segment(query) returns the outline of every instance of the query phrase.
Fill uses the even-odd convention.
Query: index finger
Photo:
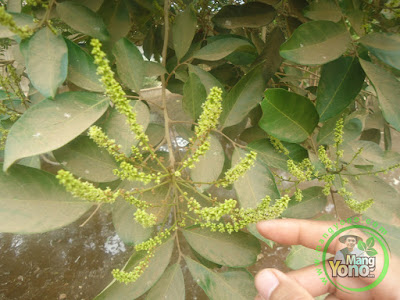
[[[319,246],[323,246],[325,239],[321,244],[321,239],[323,239],[323,235],[327,233],[330,228],[335,231],[340,227],[339,222],[306,220],[292,219],[275,219],[277,220],[262,221],[257,224],[257,228],[261,235],[268,239],[272,240],[281,244],[290,245],[301,245],[314,250]],[[334,241],[328,246],[328,252],[334,254],[336,253],[336,242]]]

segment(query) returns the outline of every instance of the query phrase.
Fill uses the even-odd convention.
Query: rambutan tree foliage
[[[211,299],[250,299],[256,295],[252,275],[245,269],[255,263],[265,240],[257,233],[254,222],[281,217],[319,218],[326,207],[333,207],[334,217],[341,218],[340,211],[365,215],[388,228],[387,238],[398,236],[399,196],[379,175],[399,166],[399,154],[391,150],[391,136],[400,130],[399,98],[400,92],[400,68],[399,1],[324,0],[314,1],[280,0],[240,1],[108,1],[94,0],[76,1],[10,0],[0,8],[1,61],[0,122],[1,167],[0,180],[0,231],[27,234],[48,231],[70,224],[92,209],[111,208],[115,230],[124,242],[134,246],[134,252],[124,267],[113,271],[114,280],[95,299],[134,299],[146,293],[146,299],[185,299],[185,282],[181,267],[186,265],[191,275]],[[289,267],[298,268],[307,262],[307,251],[296,247],[286,260]],[[161,83],[159,100],[149,99],[144,88],[148,78],[157,78]],[[170,98],[169,92],[180,94],[182,98]]]

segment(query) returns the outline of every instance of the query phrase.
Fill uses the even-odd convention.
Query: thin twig
[[[168,114],[166,102],[166,81],[164,76],[161,76],[162,86],[162,99],[164,115],[165,129],[165,138],[166,138],[169,151],[170,167],[172,171],[174,170],[175,160],[174,153],[169,130],[170,130],[169,126],[170,120]],[[169,0],[165,0],[164,3],[164,40],[162,54],[162,63],[164,67],[166,67],[167,53],[169,33],[169,7],[170,3]]]
[[[78,226],[80,227],[84,227],[89,221],[97,212],[99,210],[103,203],[99,203],[101,204],[98,204],[96,208],[86,220],[80,225]]]

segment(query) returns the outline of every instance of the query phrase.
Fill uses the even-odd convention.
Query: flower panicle
[[[288,149],[284,146],[280,140],[270,135],[269,138],[271,142],[271,143],[276,150],[280,153],[282,153],[287,156],[289,155],[289,153]]]
[[[99,147],[106,149],[109,154],[113,156],[116,161],[119,162],[124,161],[128,159],[122,152],[121,154],[121,146],[117,144],[116,144],[115,140],[111,139],[105,134],[101,128],[95,125],[89,128],[88,133],[89,138],[93,140]]]
[[[341,144],[343,143],[343,139],[344,129],[343,131],[344,125],[344,120],[345,119],[341,118],[336,122],[336,124],[334,132],[334,142],[335,142],[337,147]]]
[[[145,241],[135,246],[135,251],[146,251],[146,255],[133,269],[133,270],[128,272],[123,270],[118,269],[114,269],[112,272],[113,277],[118,281],[126,284],[134,282],[141,276],[148,266],[151,259],[154,255],[156,247],[162,244],[171,234],[171,232],[176,230],[176,226],[173,226],[168,229],[159,231],[156,236]]]
[[[189,199],[188,204],[189,210],[193,211],[198,217],[197,221],[202,228],[208,228],[212,231],[226,232],[230,234],[233,232],[237,232],[241,229],[252,223],[279,217],[287,207],[291,198],[286,195],[275,201],[274,205],[270,206],[271,198],[267,196],[261,200],[260,204],[255,208],[249,208],[245,209],[236,207],[237,204],[235,200],[229,199],[215,207],[207,207],[201,208],[200,204],[192,198]],[[230,217],[230,221],[227,222],[221,221],[224,216]]]
[[[67,191],[71,193],[75,197],[81,198],[81,199],[93,202],[104,203],[112,203],[116,200],[119,195],[119,191],[113,193],[109,187],[105,190],[95,187],[92,183],[86,182],[81,181],[80,179],[76,179],[70,172],[63,170],[59,170],[56,177],[59,181],[59,183],[63,185]]]
[[[287,166],[289,173],[296,177],[299,181],[299,182],[303,182],[314,179],[313,178],[313,176],[316,176],[315,168],[312,164],[310,160],[307,158],[300,163],[296,163],[292,160],[291,159],[287,160]]]
[[[328,156],[324,146],[322,145],[320,145],[318,149],[318,156],[319,160],[323,163],[326,169],[332,169],[333,167],[333,163],[329,157]]]
[[[4,6],[3,6],[1,7],[0,8],[0,24],[4,26],[8,27],[9,30],[14,33],[21,37],[23,39],[30,37],[33,33],[33,30],[27,25],[21,27],[17,25],[12,16],[12,15],[6,12]]]
[[[145,183],[143,184],[147,184],[153,181],[156,183],[160,183],[161,181],[161,172],[149,174],[141,171],[137,168],[131,164],[125,161],[124,161],[120,163],[119,169],[114,169],[114,174],[123,180],[135,181],[139,181]]]
[[[195,128],[195,132],[196,136],[200,139],[208,135],[211,130],[215,129],[218,124],[218,121],[222,111],[222,90],[217,87],[212,87],[206,101],[202,105],[203,110],[199,118],[198,124]]]
[[[135,212],[134,215],[135,220],[145,228],[148,228],[154,226],[156,223],[156,217],[155,215],[151,213],[147,213],[145,210],[141,209],[138,208]]]
[[[257,155],[258,154],[254,151],[250,151],[246,156],[247,157],[242,158],[234,167],[225,172],[225,174],[224,178],[223,178],[217,182],[217,186],[222,185],[220,186],[226,187],[231,184],[232,184],[236,181],[242,176],[254,165]]]
[[[195,163],[199,161],[199,158],[205,154],[209,150],[210,146],[210,139],[209,135],[210,131],[217,127],[219,118],[222,111],[222,90],[217,87],[212,87],[206,101],[202,105],[203,110],[199,118],[198,124],[195,128],[195,139],[190,139],[190,141],[196,149],[192,155],[185,160],[182,164],[182,169],[187,167],[191,169],[194,168]]]
[[[119,112],[127,117],[127,123],[129,124],[130,128],[135,134],[138,141],[139,139],[139,146],[142,146],[144,151],[149,150],[148,141],[149,141],[148,137],[145,133],[143,127],[137,122],[137,118],[136,114],[132,109],[121,86],[114,78],[114,73],[111,69],[109,65],[109,61],[106,57],[106,55],[101,49],[101,42],[97,39],[92,39],[90,43],[93,48],[91,53],[92,53],[94,57],[94,61],[97,66],[97,74],[101,76],[100,80],[104,86],[106,95],[109,96],[118,111]]]

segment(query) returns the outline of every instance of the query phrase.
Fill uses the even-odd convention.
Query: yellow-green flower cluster
[[[329,157],[328,156],[326,151],[323,145],[320,145],[318,149],[318,156],[319,160],[323,163],[326,169],[332,169],[333,165],[333,164]]]
[[[217,186],[221,185],[221,186],[225,187],[231,184],[232,184],[247,172],[254,164],[256,159],[257,153],[254,151],[250,151],[246,156],[240,160],[240,162],[230,169],[225,173],[224,178],[219,181],[218,180]]]
[[[150,183],[152,181],[159,183],[161,182],[161,174],[160,172],[156,174],[148,174],[139,170],[131,164],[127,162],[121,162],[120,165],[120,170],[116,169],[114,170],[114,174],[123,180],[128,179],[126,180],[133,181],[138,181],[142,182],[146,184]]]
[[[116,144],[115,140],[111,139],[109,139],[107,135],[104,133],[100,127],[94,125],[89,128],[88,135],[99,147],[106,149],[109,154],[112,155],[117,162],[123,161],[127,160],[127,157],[122,153],[121,152],[121,146]]]
[[[274,205],[270,206],[271,199],[267,195],[256,208],[250,208],[246,209],[242,208],[236,208],[236,201],[231,199],[227,200],[216,207],[207,208],[202,208],[192,197],[188,202],[189,210],[193,211],[200,218],[196,220],[202,228],[210,228],[211,231],[228,232],[229,234],[235,231],[236,232],[250,224],[258,222],[262,220],[278,218],[287,207],[291,198],[286,195],[275,201]],[[225,214],[232,221],[226,222],[219,222]]]
[[[80,180],[75,178],[70,172],[63,170],[59,170],[56,177],[59,181],[60,184],[64,185],[67,191],[71,193],[75,197],[81,198],[81,199],[94,202],[107,203],[112,203],[116,200],[119,195],[118,191],[114,193],[108,188],[104,190],[97,188],[91,183],[87,182],[83,182]]]
[[[1,127],[0,128],[0,150],[4,150],[5,147],[5,143],[9,132],[10,131]]]
[[[102,82],[105,88],[107,94],[115,105],[116,108],[119,112],[127,117],[127,122],[130,126],[130,129],[135,133],[136,137],[139,141],[139,146],[143,146],[143,150],[149,150],[148,145],[148,138],[144,131],[142,126],[137,122],[136,113],[132,111],[132,108],[126,98],[126,95],[121,86],[114,78],[114,74],[109,65],[109,61],[106,57],[106,55],[101,49],[101,45],[100,41],[96,39],[92,39],[90,44],[93,48],[91,53],[92,53],[94,57],[94,61],[97,66],[97,72],[101,77],[100,81]]]
[[[197,138],[197,143],[194,139],[189,139],[192,144],[193,142],[193,148],[196,148],[195,152],[188,158],[182,163],[182,168],[190,167],[188,168],[192,169],[194,167],[194,163],[199,161],[199,158],[205,154],[210,147],[210,143],[209,134],[211,130],[215,129],[218,124],[218,120],[222,111],[222,90],[217,87],[212,87],[206,101],[202,105],[203,110],[199,118],[198,124],[195,128],[195,134]]]
[[[370,199],[365,200],[361,202],[359,202],[352,198],[349,198],[345,200],[345,202],[348,206],[351,209],[355,212],[360,214],[364,212],[373,205],[374,201],[372,198]]]
[[[21,37],[22,39],[30,37],[33,33],[32,29],[30,29],[27,25],[20,27],[16,24],[11,14],[10,14],[6,12],[4,6],[0,7],[0,24],[4,26],[8,27],[9,30],[14,33]]]
[[[45,8],[48,8],[48,3],[44,1],[40,0],[26,0],[26,4],[29,5],[36,7],[37,6],[41,6]]]
[[[189,211],[194,211],[194,213],[198,215],[202,220],[209,221],[216,220],[216,221],[220,220],[223,216],[232,213],[235,208],[237,204],[237,201],[232,199],[226,199],[223,203],[219,203],[217,206],[213,207],[207,207],[201,208],[200,204],[192,197],[188,200],[188,205]]]
[[[216,128],[220,115],[222,111],[222,90],[217,87],[212,87],[206,101],[202,105],[203,110],[198,120],[198,124],[195,128],[195,133],[197,137],[201,139],[209,134],[211,130]]]
[[[135,250],[138,251],[146,251],[150,254],[154,249],[155,248],[160,245],[170,236],[172,231],[176,230],[176,226],[171,227],[171,228],[164,230],[158,232],[157,235],[135,246]]]
[[[303,194],[301,189],[297,188],[296,189],[294,194],[295,198],[296,201],[301,202],[303,198]]]
[[[293,160],[288,160],[287,162],[287,166],[289,173],[296,177],[300,182],[304,182],[310,180],[312,180],[313,174],[315,177],[315,168],[311,163],[311,161],[307,158],[297,165]]]
[[[343,136],[344,132],[343,130],[344,126],[344,122],[343,117],[336,122],[336,124],[334,134],[334,140],[337,146],[343,143]]]
[[[150,260],[153,255],[151,254],[147,254],[144,259],[140,261],[138,265],[134,267],[133,271],[128,272],[118,269],[114,269],[112,272],[113,277],[118,281],[122,283],[129,284],[127,283],[135,282],[143,273],[148,266]]]
[[[197,162],[201,159],[199,158],[204,155],[210,147],[210,142],[207,140],[200,144],[192,155],[185,160],[182,164],[182,168],[186,168],[187,167],[193,170],[195,162]]]
[[[134,216],[135,220],[139,223],[145,228],[151,227],[155,225],[156,223],[156,217],[154,214],[150,213],[150,214],[148,213],[144,210],[138,208],[134,214]]]
[[[135,251],[146,251],[147,254],[132,271],[128,272],[118,269],[113,269],[112,273],[115,279],[120,282],[126,283],[130,283],[136,281],[143,273],[148,266],[150,259],[154,256],[155,248],[160,245],[171,235],[171,231],[177,230],[175,226],[173,226],[166,230],[158,232],[158,234],[153,238],[151,238],[144,242],[135,246]]]
[[[373,198],[359,202],[353,198],[351,198],[352,194],[353,193],[347,190],[343,186],[342,188],[338,190],[338,194],[342,196],[345,200],[346,205],[347,204],[349,208],[353,210],[354,212],[361,213],[365,212],[369,207],[371,207],[374,202]],[[343,179],[342,181],[343,185],[347,183],[347,179]]]
[[[151,205],[145,201],[137,199],[132,193],[124,191],[125,190],[120,190],[120,193],[123,198],[129,203],[133,205],[137,208],[145,209],[150,207]]]
[[[335,178],[335,175],[331,174],[326,174],[321,177],[321,178],[325,183],[322,193],[327,196],[330,194],[330,190],[333,185],[333,182]]]
[[[271,143],[276,150],[280,153],[282,153],[286,155],[289,155],[289,152],[287,148],[283,146],[282,142],[278,139],[272,136],[269,136]]]

